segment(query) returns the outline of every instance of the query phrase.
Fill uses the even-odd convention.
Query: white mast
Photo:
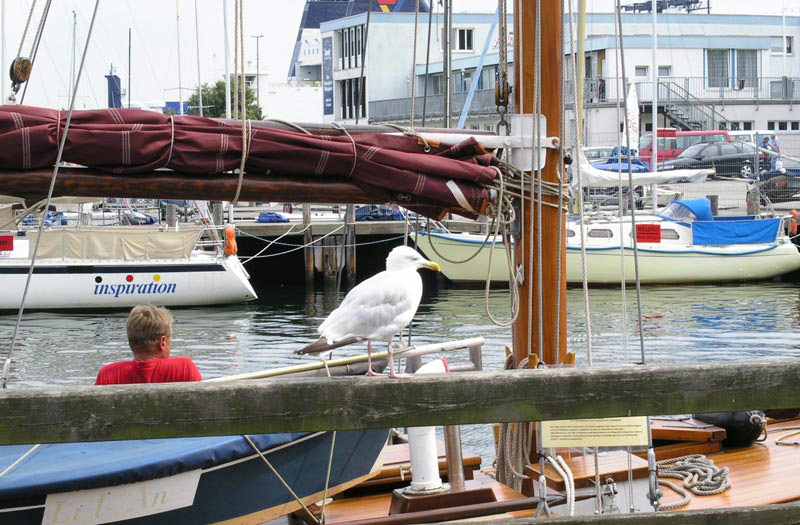
[[[176,0],[176,24],[177,42],[178,82],[179,104],[179,114],[184,116],[183,102],[182,87],[181,64],[180,41],[180,28],[179,5],[180,0]]]
[[[658,159],[658,137],[657,133],[658,125],[658,75],[657,52],[657,0],[652,0],[652,68],[653,82],[652,111],[653,153],[651,159],[651,170],[656,176],[658,169],[657,170]],[[655,213],[657,210],[657,187],[654,183],[651,188],[652,209]]]
[[[5,0],[0,0],[0,73],[5,74],[6,70],[5,58],[6,52],[5,10]],[[6,81],[4,77],[0,81],[0,103],[5,104],[6,102],[5,87]]]
[[[229,120],[231,117],[231,100],[230,85],[229,62],[229,45],[227,19],[227,0],[222,0],[223,11],[224,43],[224,71],[225,93],[225,117]]]
[[[198,94],[199,112],[199,116],[204,116],[201,78],[200,63],[199,40],[198,17],[197,0],[194,0],[195,20],[196,44],[197,68],[197,80],[198,84],[197,88]]]

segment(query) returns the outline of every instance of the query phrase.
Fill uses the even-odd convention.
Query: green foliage
[[[203,115],[207,117],[212,117],[225,118],[225,83],[222,79],[213,85],[205,84],[202,85],[203,104]],[[247,112],[247,118],[258,120],[262,119],[262,111],[256,102],[256,95],[253,89],[246,85],[245,93]],[[189,99],[188,102],[189,107],[188,112],[189,115],[199,115],[199,100],[196,90]],[[230,83],[231,95],[231,106],[232,110],[234,106],[234,97],[241,97],[241,90],[234,94],[233,82]]]

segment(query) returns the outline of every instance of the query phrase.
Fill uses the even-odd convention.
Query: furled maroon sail
[[[308,176],[345,178],[351,180],[379,202],[395,202],[426,215],[438,217],[450,210],[473,216],[484,213],[488,205],[489,193],[485,186],[495,179],[497,172],[492,166],[494,158],[471,137],[454,146],[431,144],[430,151],[417,137],[379,134],[312,134],[258,126],[254,123],[248,129],[245,177]],[[239,168],[242,155],[242,128],[227,121],[192,116],[174,117],[143,110],[101,109],[74,112],[63,155],[64,161],[102,170],[113,176],[131,177],[163,168],[199,176],[231,172]],[[0,169],[13,170],[41,169],[53,166],[66,121],[67,112],[43,108],[0,105]],[[233,195],[220,195],[220,200],[231,200]]]

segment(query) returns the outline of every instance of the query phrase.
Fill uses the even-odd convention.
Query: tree
[[[212,86],[205,84],[202,85],[203,104],[203,115],[209,117],[225,118],[225,81],[218,81]],[[251,87],[247,86],[245,93],[247,112],[247,119],[262,120],[262,109],[257,105],[255,93]],[[188,110],[188,115],[199,115],[199,102],[196,90],[188,100],[189,109]],[[238,91],[238,95],[234,93],[233,86],[233,82],[230,83],[231,93],[231,105],[232,109],[234,97],[241,97],[241,91]]]

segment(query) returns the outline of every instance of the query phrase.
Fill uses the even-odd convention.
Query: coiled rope
[[[664,505],[659,505],[658,510],[663,511],[675,509],[686,505],[692,499],[688,492],[701,496],[720,494],[729,488],[731,484],[728,476],[729,468],[725,467],[721,469],[715,465],[713,461],[700,454],[695,454],[657,461],[658,476],[682,480],[682,488],[669,481],[659,479],[659,484],[668,486],[684,497],[680,502]]]

